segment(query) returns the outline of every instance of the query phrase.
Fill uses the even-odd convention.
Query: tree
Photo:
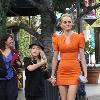
[[[66,13],[66,8],[71,8],[73,4],[75,4],[77,1],[79,1],[79,0],[63,0],[61,1],[61,0],[53,0],[54,10],[60,12],[60,13]],[[82,3],[82,0],[80,0],[80,3]],[[79,2],[78,3],[79,3]]]
[[[56,20],[56,16],[55,16],[52,4],[50,1],[51,0],[40,0],[40,2],[33,0],[29,0],[31,4],[35,7],[40,11],[41,19],[41,34],[40,35],[36,33],[38,32],[34,32],[33,35],[37,37],[36,38],[40,40],[44,45],[46,54],[47,54],[48,60],[50,63],[51,61],[52,50],[51,47],[52,47],[51,38],[52,34],[54,31],[55,24]]]
[[[45,46],[45,51],[47,55],[50,63],[51,62],[51,59],[52,57],[50,55],[52,55],[52,52],[51,51],[53,50],[51,49],[52,45],[51,45],[51,37],[54,30],[54,27],[55,27],[56,17],[54,12],[54,9],[56,12],[58,9],[59,11],[67,11],[65,10],[66,9],[66,7],[70,7],[71,6],[71,4],[74,4],[77,3],[77,0],[70,0],[70,2],[65,0],[62,0],[62,2],[60,0],[39,0],[37,1],[37,0],[27,0],[27,2],[30,2],[32,6],[38,9],[40,13],[41,16],[41,25],[40,28],[41,28],[41,34],[38,34],[38,32],[36,32],[36,30],[34,28],[27,25],[27,23],[25,23],[23,21],[20,21],[20,23],[17,24],[17,26],[18,26],[26,31],[28,31],[32,35],[41,41],[44,45]],[[95,5],[92,7],[92,6],[89,6],[86,10],[81,13],[80,14],[78,17],[79,20],[83,15],[87,13],[87,11],[90,11],[95,8],[99,7],[99,5]],[[7,4],[9,5],[9,2]],[[81,3],[81,2],[78,2],[78,3]],[[48,48],[47,48],[47,45],[48,45]],[[2,0],[3,2],[4,0]],[[78,0],[78,1],[80,1],[80,0]],[[1,25],[2,26],[3,24]],[[12,0],[11,1],[12,2]],[[3,15],[1,14],[1,15]],[[4,17],[4,18],[6,18]],[[4,24],[6,24],[4,23]],[[9,1],[10,1],[10,0]],[[53,7],[54,6],[54,7]],[[61,9],[61,10],[60,10]],[[2,17],[3,18],[3,17]],[[5,20],[4,20],[5,21]]]
[[[0,36],[6,35],[7,31],[6,28],[6,20],[7,16],[6,16],[10,2],[10,0],[0,0]]]
[[[41,33],[42,34],[38,34],[34,28],[29,26],[28,24],[20,20],[20,22],[16,24],[15,25],[23,29],[28,32],[32,35],[36,37],[38,39],[43,43],[45,47],[45,51],[48,57],[49,66],[50,64],[51,66],[50,62],[51,64],[52,52],[52,48],[51,37],[54,30],[55,23],[56,19],[56,17],[54,13],[54,11],[56,11],[58,9],[60,12],[60,9],[61,11],[60,4],[63,9],[62,12],[63,10],[65,14],[65,10],[67,6],[65,6],[69,3],[71,4],[70,5],[71,5],[73,1],[77,1],[76,0],[72,0],[68,1],[69,0],[61,0],[63,1],[59,0],[53,0],[53,3],[52,0],[27,0],[25,1],[30,1],[30,3],[31,3],[33,7],[35,7],[40,11],[41,19],[41,26],[40,26],[42,30]],[[57,4],[55,4],[59,1],[59,5]],[[57,8],[56,7],[57,5],[59,7]],[[53,9],[53,5],[55,6]],[[70,1],[72,2],[70,3],[70,2]],[[55,98],[57,98],[56,96]]]

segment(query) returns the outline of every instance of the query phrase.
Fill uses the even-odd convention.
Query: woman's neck
[[[5,49],[10,50],[11,48],[9,46],[5,45]]]
[[[74,32],[70,31],[64,31],[64,33],[63,34],[67,36],[69,36]]]

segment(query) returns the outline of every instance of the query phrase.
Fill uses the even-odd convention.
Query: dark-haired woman
[[[19,55],[18,50],[17,52],[14,48],[13,50],[13,36],[11,34],[7,34],[7,35],[1,38],[0,43],[0,100],[16,100],[18,95],[18,83],[16,75],[17,75],[17,67],[21,66],[21,61],[20,63]]]

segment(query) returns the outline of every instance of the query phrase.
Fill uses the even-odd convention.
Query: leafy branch
[[[91,46],[90,41],[88,39],[85,44],[85,51],[91,55],[94,53],[95,49],[92,47]]]

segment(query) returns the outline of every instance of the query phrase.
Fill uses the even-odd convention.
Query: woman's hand
[[[56,84],[56,78],[52,76],[51,75],[51,80],[50,80],[52,85],[55,86]]]
[[[17,60],[16,59],[14,63],[19,67],[23,66],[22,65],[21,61]]]
[[[79,79],[82,83],[87,83],[88,82],[87,77],[86,77],[82,75],[81,76],[80,74]]]

